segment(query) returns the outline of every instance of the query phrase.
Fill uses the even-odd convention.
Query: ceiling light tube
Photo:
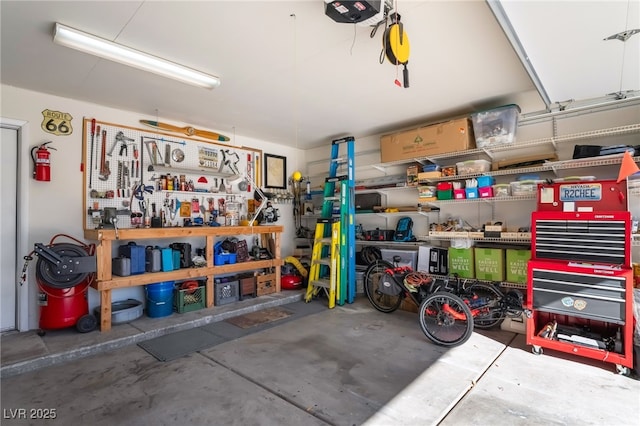
[[[54,30],[53,41],[58,44],[116,62],[180,81],[189,84],[209,89],[217,88],[220,84],[219,78],[172,62],[95,36],[60,24],[56,22]]]

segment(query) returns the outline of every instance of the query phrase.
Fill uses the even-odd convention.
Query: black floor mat
[[[138,346],[146,351],[160,361],[170,361],[192,353],[212,347],[216,345],[289,322],[308,315],[329,309],[324,301],[313,301],[309,303],[298,302],[275,308],[265,308],[265,315],[260,315],[258,311],[238,317],[246,317],[245,321],[240,320],[232,321],[242,325],[239,326],[227,321],[215,322],[202,327],[169,334],[139,343]]]
[[[153,356],[160,361],[170,361],[200,350],[205,349],[226,341],[227,339],[213,334],[199,328],[195,328],[179,332],[169,334],[139,343],[138,345]]]

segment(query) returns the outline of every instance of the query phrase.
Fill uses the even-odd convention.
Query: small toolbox
[[[130,242],[126,245],[121,245],[119,248],[119,256],[123,256],[128,258],[131,260],[130,271],[131,275],[141,274],[145,272],[146,268],[145,264],[146,262],[145,247],[138,245],[134,242]]]
[[[152,246],[147,246],[145,249],[145,268],[146,272],[157,272],[161,271],[162,267],[161,258],[161,253],[159,249]]]
[[[119,276],[127,276],[131,275],[131,260],[126,257],[120,256],[112,259],[112,274]]]
[[[180,255],[179,262],[180,268],[188,268],[192,266],[192,251],[190,243],[174,243],[170,244],[171,249],[178,251]]]

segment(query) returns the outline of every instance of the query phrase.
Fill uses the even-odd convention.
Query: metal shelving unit
[[[420,235],[415,238],[420,241],[449,241],[459,239],[469,239],[480,242],[489,242],[509,244],[530,244],[532,238],[494,238],[482,237],[466,236],[456,235],[446,236],[442,236]]]
[[[421,202],[421,204],[426,204],[435,207],[439,207],[443,205],[456,204],[454,205],[469,203],[485,203],[504,202],[508,202],[528,200],[536,199],[537,195],[536,191],[530,194],[515,196],[506,196],[485,198],[467,199],[438,200]]]
[[[613,165],[619,165],[622,160],[622,154],[616,154],[607,156],[587,158],[583,159],[576,159],[548,162],[540,166],[526,167],[493,171],[482,173],[463,175],[448,176],[439,178],[430,179],[424,182],[434,182],[459,180],[483,175],[498,176],[528,174],[546,172],[552,172],[556,173],[561,170],[577,169]],[[640,156],[634,157],[634,161],[640,162]]]
[[[585,132],[564,135],[537,139],[509,144],[491,146],[456,152],[414,158],[410,160],[400,160],[393,162],[384,163],[385,166],[400,165],[415,162],[423,163],[428,161],[432,163],[439,164],[445,159],[448,164],[452,158],[474,157],[478,158],[483,157],[491,159],[495,157],[495,154],[507,151],[511,153],[519,151],[528,151],[534,148],[540,148],[546,146],[556,149],[558,144],[578,142],[606,137],[618,136],[637,133],[640,133],[640,123],[635,124]],[[523,173],[520,168],[513,173]]]

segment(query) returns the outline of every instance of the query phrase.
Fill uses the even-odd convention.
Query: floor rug
[[[160,361],[170,361],[200,350],[205,349],[226,341],[226,339],[208,332],[199,328],[194,328],[183,331],[169,334],[139,343],[138,346],[145,350]]]
[[[287,310],[279,307],[274,308],[270,308],[234,317],[230,318],[225,321],[243,329],[245,329],[283,319],[293,315],[293,312]]]

